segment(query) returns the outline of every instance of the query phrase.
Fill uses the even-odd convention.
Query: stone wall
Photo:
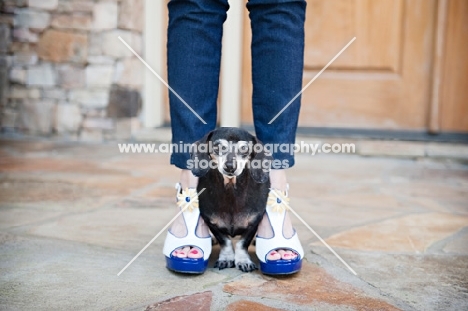
[[[138,53],[142,53],[142,38],[144,11],[144,0],[107,0],[103,1],[79,0],[2,0],[0,20],[0,75],[1,125],[2,131],[24,132],[36,135],[57,135],[67,139],[96,140],[127,138],[130,134],[130,125],[134,128],[139,126],[138,116],[141,109],[141,95],[144,73],[142,64],[118,39],[119,35]]]

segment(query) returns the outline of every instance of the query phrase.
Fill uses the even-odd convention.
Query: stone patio
[[[291,204],[316,232],[329,243],[359,275],[355,276],[295,218],[294,222],[307,253],[303,270],[295,276],[275,278],[263,276],[259,272],[243,273],[235,269],[218,270],[210,268],[201,276],[186,276],[169,272],[165,267],[162,253],[163,237],[157,239],[120,277],[116,275],[174,215],[174,185],[177,181],[177,169],[168,165],[169,154],[119,154],[117,143],[88,144],[11,140],[3,139],[0,144],[0,310],[322,310],[468,310],[468,166],[466,161],[424,156],[394,157],[351,155],[297,155],[297,164],[290,172]],[[215,245],[210,267],[214,264],[219,249]]]

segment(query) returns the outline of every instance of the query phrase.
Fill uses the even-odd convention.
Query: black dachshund
[[[271,163],[271,155],[264,151],[263,144],[254,136],[239,128],[219,128],[209,133],[193,145],[191,168],[194,175],[199,177],[198,190],[206,188],[199,198],[199,206],[201,215],[221,247],[220,254],[215,266],[220,269],[236,267],[246,273],[257,269],[256,265],[252,262],[247,250],[255,235],[259,224],[265,212],[270,185],[269,170]],[[230,237],[238,236],[242,236],[237,243],[234,251]]]

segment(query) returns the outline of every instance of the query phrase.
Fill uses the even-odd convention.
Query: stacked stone
[[[143,84],[144,68],[138,59],[117,39],[120,35],[137,53],[142,54],[142,39],[144,8],[144,0],[108,0],[102,1],[82,0],[5,0],[1,3],[0,32],[0,72],[1,126],[3,131],[25,131],[29,133],[44,135],[58,135],[72,139],[97,140],[120,138],[130,135],[130,124],[138,127],[138,117],[141,107],[141,93]]]

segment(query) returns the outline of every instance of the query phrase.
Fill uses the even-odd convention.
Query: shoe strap
[[[289,209],[289,203],[288,190],[284,191],[281,191],[276,189],[270,188],[270,191],[268,197],[267,203],[267,207],[270,207],[272,212],[278,212],[280,213]]]
[[[197,227],[200,214],[199,208],[199,203],[196,188],[190,188],[182,189],[179,182],[176,186],[177,191],[176,200],[178,207],[181,209],[187,206],[185,210],[182,214],[184,218],[185,223],[187,230],[187,237],[197,237],[195,232]]]
[[[187,207],[186,210],[188,211],[192,211],[199,208],[199,202],[196,188],[188,188],[182,189],[179,183],[175,185],[177,190],[176,199],[177,205],[181,208]]]

